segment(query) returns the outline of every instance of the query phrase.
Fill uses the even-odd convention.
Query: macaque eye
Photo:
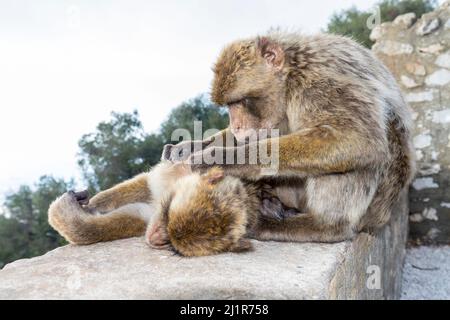
[[[248,98],[242,98],[244,99],[237,100],[229,103],[228,106],[232,107],[234,106],[238,106],[240,105],[244,107],[248,106],[248,105],[250,101]]]
[[[240,104],[240,100],[238,100],[230,102],[226,105],[229,107],[235,107],[239,105]]]

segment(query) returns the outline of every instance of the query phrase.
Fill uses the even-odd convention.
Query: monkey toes
[[[80,192],[76,192],[72,190],[71,190],[67,193],[70,195],[75,198],[77,202],[81,205],[87,205],[89,202],[89,192],[86,190]]]

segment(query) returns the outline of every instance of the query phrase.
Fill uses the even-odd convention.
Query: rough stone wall
[[[372,31],[371,38],[376,42],[373,49],[377,55],[395,75],[405,94],[406,99],[414,111],[413,117],[415,122],[414,141],[418,163],[418,173],[410,192],[410,239],[418,243],[450,243],[450,1],[447,1],[435,11],[428,13],[417,19],[414,12],[397,17],[395,21],[381,24]]]

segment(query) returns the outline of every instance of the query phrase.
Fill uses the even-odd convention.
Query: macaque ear
[[[213,167],[215,168],[210,169],[204,176],[208,183],[214,185],[223,180],[224,176],[224,171],[221,169],[217,167]]]
[[[237,243],[232,246],[230,250],[232,252],[238,253],[245,252],[253,250],[253,246],[250,240],[246,239],[240,239]]]
[[[266,37],[260,37],[258,40],[258,48],[262,57],[263,57],[268,64],[278,70],[279,70],[283,67],[285,60],[285,56],[284,51],[279,44],[272,41]]]

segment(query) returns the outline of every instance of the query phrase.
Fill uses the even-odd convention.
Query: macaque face
[[[237,141],[244,142],[249,139],[254,139],[261,133],[261,129],[266,131],[266,134],[270,136],[270,130],[277,129],[283,118],[279,113],[271,112],[271,107],[275,106],[275,103],[271,103],[265,98],[254,98],[245,98],[239,101],[230,103],[228,107],[230,122],[230,128]]]
[[[238,141],[244,141],[261,129],[279,129],[280,124],[286,117],[285,76],[283,72],[284,60],[284,52],[279,44],[271,43],[268,39],[260,39],[256,42],[240,42],[232,44],[223,51],[216,64],[214,70],[215,74],[212,91],[212,98],[216,104],[228,106],[230,121],[230,128]]]

